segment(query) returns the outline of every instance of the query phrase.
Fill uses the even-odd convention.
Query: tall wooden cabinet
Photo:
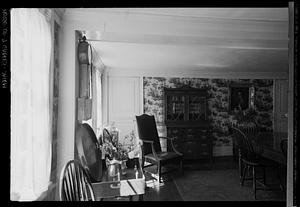
[[[167,136],[172,137],[178,137],[174,143],[177,150],[183,153],[185,159],[198,159],[203,158],[212,159],[212,140],[210,123],[208,122],[207,115],[208,106],[207,99],[207,89],[199,89],[193,88],[189,86],[185,86],[181,88],[164,88],[164,101],[165,105],[164,109],[165,115],[165,124],[167,128]]]

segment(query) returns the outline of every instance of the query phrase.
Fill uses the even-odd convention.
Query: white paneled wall
[[[140,77],[113,76],[109,76],[108,79],[108,122],[110,124],[114,122],[116,127],[120,130],[120,140],[126,135],[130,133],[134,129],[134,125],[135,115],[139,115],[142,111],[141,104],[140,105],[141,99]]]

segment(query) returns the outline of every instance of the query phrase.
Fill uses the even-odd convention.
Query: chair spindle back
[[[94,201],[95,199],[94,193],[91,184],[89,177],[87,173],[79,161],[74,160],[70,160],[65,166],[62,170],[61,177],[60,175],[59,192],[60,200],[63,201]]]

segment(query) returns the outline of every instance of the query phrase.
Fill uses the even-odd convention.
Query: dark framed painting
[[[230,85],[229,102],[229,111],[240,110],[245,110],[252,106],[253,104],[254,92],[254,88],[250,86],[252,85],[246,84],[237,84],[233,85]]]

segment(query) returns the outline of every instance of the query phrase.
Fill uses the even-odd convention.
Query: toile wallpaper
[[[226,124],[232,120],[232,116],[229,112],[229,85],[232,84],[248,83],[254,85],[255,89],[254,105],[258,115],[258,122],[265,130],[272,131],[273,129],[272,117],[273,109],[273,79],[215,79],[197,78],[188,78],[156,77],[144,77],[143,81],[144,95],[144,113],[151,114],[155,116],[156,121],[159,134],[165,137],[166,133],[166,128],[164,124],[164,96],[163,89],[164,87],[173,88],[177,88],[188,84],[192,87],[197,88],[207,88],[209,96],[208,101],[208,118],[211,123],[213,128],[214,146],[220,147],[225,146],[232,146],[232,141],[227,128]]]

